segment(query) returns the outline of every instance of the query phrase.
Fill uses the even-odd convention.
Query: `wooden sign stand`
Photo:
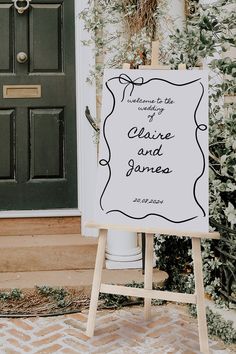
[[[131,227],[108,225],[100,225],[91,223],[87,226],[99,229],[98,247],[97,251],[89,311],[87,325],[86,335],[92,337],[94,332],[99,292],[105,293],[137,297],[144,297],[144,316],[146,321],[150,320],[151,316],[151,299],[158,299],[177,302],[196,304],[197,310],[200,351],[205,354],[209,353],[208,339],[204,295],[203,275],[202,271],[201,242],[201,238],[215,239],[219,239],[220,235],[216,232],[208,233],[184,233],[179,231],[155,229],[139,229]],[[193,265],[195,280],[195,294],[189,294],[156,290],[152,290],[153,278],[153,241],[155,233],[170,235],[175,235],[181,237],[187,236],[191,238],[192,244]],[[103,265],[104,263],[108,229],[114,229],[123,231],[140,232],[145,233],[146,240],[145,261],[144,288],[135,288],[101,283]],[[169,69],[169,66],[160,66],[158,63],[158,54],[159,46],[158,42],[153,42],[152,51],[152,64],[148,66],[140,66],[140,69]],[[124,64],[123,69],[130,69],[129,64]],[[185,64],[181,64],[178,69],[186,69]]]

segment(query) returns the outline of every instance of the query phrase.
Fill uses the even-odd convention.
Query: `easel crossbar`
[[[197,299],[195,294],[190,294],[173,292],[154,290],[152,290],[123,286],[106,284],[102,283],[100,288],[100,292],[105,293],[111,294],[122,295],[137,297],[155,299],[170,301],[195,304],[197,303]]]
[[[153,228],[139,227],[123,225],[107,224],[100,224],[92,222],[87,222],[85,227],[92,228],[110,230],[115,230],[131,232],[142,233],[156,234],[171,235],[181,237],[192,237],[202,239],[200,238],[207,239],[220,239],[220,235],[219,232],[208,232],[186,231],[182,231],[178,230],[178,231],[171,229]]]

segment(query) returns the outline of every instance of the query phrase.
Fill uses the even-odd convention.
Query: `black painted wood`
[[[14,170],[15,162],[15,111],[11,109],[7,110],[0,110],[0,162],[1,160],[0,169],[0,182],[4,182],[5,179],[14,180],[15,178],[15,168]]]
[[[36,0],[31,1],[29,10],[22,14],[17,13],[11,1],[0,0],[0,39],[1,43],[0,58],[0,160],[0,210],[15,210],[65,208],[72,208],[77,207],[77,178],[75,90],[74,0]],[[42,93],[42,98],[3,98],[3,85],[41,85]],[[17,53],[22,51],[28,54],[29,60],[23,64],[17,62],[16,57]]]
[[[30,175],[32,179],[40,179],[45,178],[49,179],[58,178],[64,178],[64,174],[65,170],[64,165],[64,122],[63,109],[33,109],[30,113],[30,125],[31,129],[30,133],[31,139],[31,152]],[[48,139],[48,132],[50,132],[50,139]]]
[[[61,23],[63,20],[63,4],[48,4],[44,5],[40,4],[32,4],[31,10],[29,16],[30,58],[30,72],[62,72],[63,39],[63,30]]]
[[[13,27],[14,19],[13,4],[1,4],[0,2],[0,41],[1,45],[0,54],[0,73],[9,72],[13,72],[13,58],[14,38]]]

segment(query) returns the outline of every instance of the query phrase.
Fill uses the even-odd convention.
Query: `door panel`
[[[0,51],[0,167],[0,210],[16,210],[62,208],[72,208],[77,207],[76,124],[75,98],[74,23],[74,0],[31,0],[29,9],[22,14],[18,13],[10,1],[0,0],[0,37],[5,53]],[[41,85],[41,97],[35,98],[3,98],[3,85]],[[18,62],[16,57],[18,52],[25,52],[29,59],[23,63]]]
[[[0,4],[0,41],[1,45],[0,56],[0,73],[6,72],[11,73],[9,72],[13,72],[13,60],[14,38],[14,32],[13,9],[13,5],[11,4]]]
[[[30,54],[30,72],[58,72],[62,71],[62,47],[63,49],[61,30],[62,32],[61,22],[63,21],[62,12],[62,4],[41,4],[39,5],[32,5],[29,18]]]
[[[15,175],[14,163],[15,161],[15,114],[14,110],[8,109],[10,110],[0,110],[0,162],[1,160],[0,169],[0,180],[3,181],[6,179],[14,179]]]
[[[30,133],[30,145],[31,149],[30,153],[31,157],[31,172],[30,170],[31,179],[42,178],[52,179],[64,178],[64,124],[63,109],[38,109],[34,110],[31,110],[30,118],[30,124],[31,128]],[[50,137],[48,140],[48,132],[50,132]]]

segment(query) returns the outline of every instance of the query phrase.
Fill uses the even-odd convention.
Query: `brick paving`
[[[23,353],[38,354],[50,354],[54,353],[69,354],[83,353],[100,354],[110,353],[117,354],[199,354],[198,334],[196,320],[191,318],[188,314],[185,306],[170,304],[162,306],[157,306],[152,308],[152,321],[144,322],[142,307],[132,307],[114,311],[108,310],[98,312],[96,324],[95,335],[92,339],[85,336],[85,332],[88,310],[76,314],[51,317],[11,319],[0,318],[0,354],[19,354]],[[233,353],[234,351],[226,347],[223,343],[213,340],[209,340],[211,354],[224,354]]]

